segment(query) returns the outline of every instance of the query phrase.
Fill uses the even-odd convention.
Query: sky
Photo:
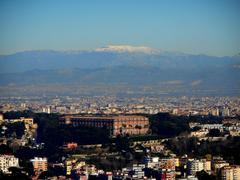
[[[196,54],[203,54],[220,56],[240,54],[240,0],[49,0],[0,0],[0,54],[11,54],[19,51],[48,49],[57,50],[90,50],[111,45],[121,45],[144,46],[161,49],[161,50],[182,52]]]

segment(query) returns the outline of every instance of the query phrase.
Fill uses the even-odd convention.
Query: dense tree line
[[[189,122],[209,123],[211,124],[216,123],[221,123],[222,119],[222,117],[210,116],[212,115],[206,116],[180,116],[172,115],[168,113],[159,113],[157,114],[148,116],[150,120],[150,128],[152,132],[153,135],[157,135],[160,137],[174,137],[179,135],[185,132],[189,132],[190,131]]]
[[[23,122],[13,122],[15,123],[3,124],[0,126],[1,131],[0,136],[1,137],[11,137],[20,138],[22,137],[24,133],[25,127]],[[4,126],[5,128],[5,129],[3,128]]]
[[[204,156],[207,154],[211,154],[217,156],[221,156],[228,160],[228,161],[236,164],[240,164],[240,153],[239,155],[240,149],[240,137],[230,137],[226,140],[222,141],[211,142],[207,140],[203,140],[199,141],[198,138],[194,137],[189,138],[185,137],[180,137],[176,138],[172,138],[165,142],[166,146],[170,149],[175,153],[179,155],[183,155],[185,154],[197,156]]]
[[[73,127],[70,125],[60,125],[59,122],[59,116],[57,115],[48,115],[48,117],[41,117],[37,119],[37,122],[39,126],[38,131],[38,141],[46,143],[46,145],[54,144],[58,146],[60,146],[68,142],[76,142],[79,144],[92,144],[105,143],[109,142],[109,132],[107,128],[81,127]]]
[[[158,114],[150,116],[150,128],[152,132],[152,134],[155,134],[161,137],[173,137],[178,135],[184,132],[189,131],[189,127],[188,122],[189,122],[189,118],[184,116],[173,116],[168,113],[158,113]]]

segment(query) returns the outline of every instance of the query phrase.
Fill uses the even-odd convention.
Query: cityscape
[[[113,1],[109,0],[69,1],[63,0],[43,1],[23,0],[1,0],[0,5],[0,20],[1,24],[0,37],[0,180],[149,180],[240,180],[240,9],[240,0],[205,0],[199,1],[185,0],[181,1],[175,0],[119,0]]]
[[[108,97],[71,97],[8,97],[2,98],[0,121],[1,125],[1,169],[5,177],[26,178],[30,176],[34,179],[127,179],[224,179],[231,177],[237,179],[240,171],[239,144],[240,129],[239,116],[240,99],[236,97],[165,97],[161,98],[147,97],[132,98]]]

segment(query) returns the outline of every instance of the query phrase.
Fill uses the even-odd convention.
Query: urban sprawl
[[[43,97],[1,97],[0,112],[0,179],[81,179],[117,179],[136,179],[169,180],[177,179],[182,180],[209,179],[240,180],[240,97],[234,97],[130,97],[101,96],[89,97],[73,97],[65,96]]]

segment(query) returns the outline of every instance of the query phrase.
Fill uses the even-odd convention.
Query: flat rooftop
[[[63,116],[62,118],[77,119],[90,119],[88,120],[92,119],[107,120],[122,119],[127,119],[131,120],[140,119],[147,119],[145,120],[149,119],[143,116],[133,115],[129,115],[113,116],[89,116],[73,115],[65,115],[67,116]]]

